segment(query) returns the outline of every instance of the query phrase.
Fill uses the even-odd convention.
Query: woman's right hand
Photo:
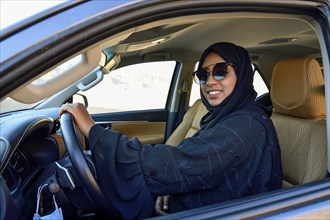
[[[167,196],[158,196],[158,198],[157,199],[154,207],[157,215],[164,215],[168,214],[169,208],[169,199],[170,195],[165,195]]]

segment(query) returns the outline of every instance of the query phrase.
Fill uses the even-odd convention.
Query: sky
[[[14,23],[30,16],[38,12],[51,7],[61,3],[65,1],[63,0],[0,0],[0,28],[1,30],[9,26]]]

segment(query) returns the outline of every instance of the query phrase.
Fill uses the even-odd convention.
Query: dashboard
[[[59,160],[61,153],[60,146],[58,141],[61,137],[58,130],[59,126],[58,115],[58,108],[43,110],[31,110],[13,113],[0,116],[1,129],[0,134],[0,200],[5,202],[0,202],[0,218],[12,215],[15,213],[18,215],[26,209],[27,204],[26,200],[34,203],[34,191],[37,186],[38,182],[43,171],[52,163]]]
[[[14,152],[10,159],[8,164],[2,173],[2,177],[3,177],[11,193],[14,193],[15,191],[18,187],[20,182],[22,182],[29,173],[35,169],[35,164],[32,158],[27,154],[21,150],[17,148]]]

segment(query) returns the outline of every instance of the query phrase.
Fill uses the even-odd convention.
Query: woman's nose
[[[211,72],[210,72],[207,78],[206,84],[212,85],[217,83],[218,81],[213,77],[213,73]]]

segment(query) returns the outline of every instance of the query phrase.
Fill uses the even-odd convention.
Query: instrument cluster
[[[19,149],[16,149],[12,155],[2,175],[7,184],[8,187],[11,193],[15,192],[20,183],[30,172],[34,167],[32,161],[32,160],[26,153]]]

